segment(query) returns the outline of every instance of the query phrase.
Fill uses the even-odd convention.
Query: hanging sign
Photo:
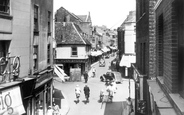
[[[18,86],[11,88],[1,91],[0,92],[0,115],[20,115],[25,113],[25,110],[23,106],[22,101],[20,90],[20,87]]]

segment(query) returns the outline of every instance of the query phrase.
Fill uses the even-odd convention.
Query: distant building
[[[55,64],[60,65],[62,64],[64,69],[65,73],[71,77],[71,80],[81,80],[81,74],[85,73],[83,72],[89,70],[91,63],[90,59],[91,43],[89,42],[89,38],[92,36],[88,34],[91,27],[84,26],[83,22],[84,23],[82,19],[75,15],[76,14],[71,13],[62,7],[59,9],[58,9],[56,14],[55,15],[56,20],[55,27],[55,31],[56,47],[56,51]],[[76,77],[78,76],[73,76],[72,77],[73,73],[71,73],[73,69],[80,69],[80,74],[77,79]],[[81,24],[83,24],[82,26],[81,28]],[[82,28],[83,26],[83,30]]]
[[[7,96],[11,97],[11,100],[7,99],[11,102],[9,106],[13,110],[11,114],[22,114],[31,115],[37,113],[41,106],[46,108],[42,108],[42,113],[46,114],[47,110],[46,106],[52,106],[52,78],[53,68],[52,70],[53,63],[53,59],[52,44],[53,36],[52,38],[53,30],[52,26],[53,24],[53,0],[18,0],[20,1],[12,0],[1,0],[0,5],[0,58],[9,56],[11,58],[7,59],[11,63],[0,64],[0,88],[1,92],[0,97]],[[12,65],[13,63],[16,67],[18,61],[13,61],[17,55],[20,60],[20,68],[16,70]],[[5,112],[9,112],[9,110],[6,106],[5,108],[1,108],[0,113]],[[3,77],[3,72],[10,73]],[[3,102],[0,102],[2,107],[2,103],[6,103],[3,98]]]
[[[122,67],[121,71],[123,76],[128,76],[128,73],[127,68],[130,68],[131,67],[131,63],[135,63],[136,61],[136,56],[135,49],[136,37],[135,28],[136,22],[135,24],[136,18],[135,20],[136,14],[136,12],[134,11],[130,11],[129,14],[125,20],[118,29],[118,42],[119,56],[120,60],[121,60],[119,65]]]

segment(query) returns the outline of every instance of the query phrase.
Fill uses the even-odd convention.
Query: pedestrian
[[[96,73],[96,70],[94,66],[92,69],[92,77],[95,77]]]
[[[127,102],[127,115],[131,115],[132,112],[134,112],[133,107],[133,105],[130,97],[129,96],[126,102]]]
[[[104,94],[104,90],[102,88],[100,92],[100,97],[99,101],[102,102],[103,100]]]
[[[84,73],[84,77],[85,83],[87,83],[89,75],[88,77],[88,74],[86,70]]]
[[[76,84],[75,91],[77,102],[81,101],[79,100],[81,91],[81,90],[78,84],[77,86]]]
[[[114,93],[115,94],[117,90],[117,86],[115,81],[113,81],[111,82]]]
[[[87,84],[86,86],[85,84],[84,90],[83,88],[86,100],[87,101],[89,101],[90,89]]]

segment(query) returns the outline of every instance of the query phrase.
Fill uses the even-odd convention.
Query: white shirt
[[[81,91],[80,87],[76,87],[75,89],[75,93],[81,93]]]

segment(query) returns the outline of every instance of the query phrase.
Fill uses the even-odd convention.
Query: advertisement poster
[[[0,115],[20,115],[25,113],[25,110],[23,106],[22,101],[20,90],[20,87],[18,86],[14,86],[16,87],[11,88],[1,91],[0,92]]]

